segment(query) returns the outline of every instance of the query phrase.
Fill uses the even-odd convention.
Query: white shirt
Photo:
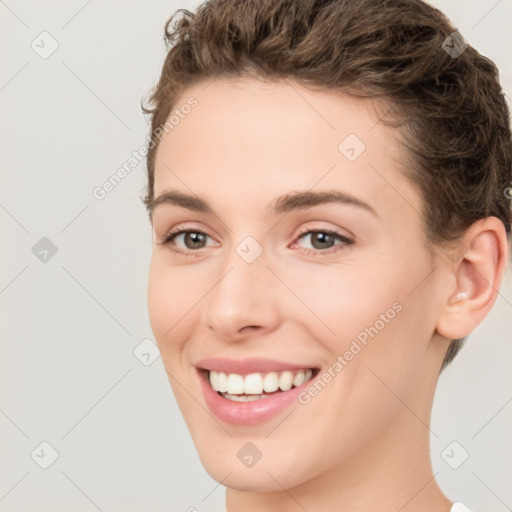
[[[470,511],[466,506],[459,502],[455,502],[452,507],[450,511],[451,512],[470,512]]]

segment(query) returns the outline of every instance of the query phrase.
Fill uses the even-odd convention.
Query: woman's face
[[[442,265],[434,265],[424,243],[420,197],[403,173],[405,157],[392,129],[381,124],[369,101],[329,93],[313,92],[293,82],[264,83],[251,79],[237,80],[219,79],[187,88],[174,107],[179,110],[159,146],[155,170],[154,244],[149,277],[148,300],[150,320],[175,396],[205,468],[213,478],[232,488],[266,491],[295,487],[349,467],[355,472],[358,462],[400,447],[407,432],[420,430],[426,434],[433,387],[448,342],[435,333],[443,292]],[[211,389],[208,370],[215,386],[229,396]],[[160,243],[173,233],[167,244]]]

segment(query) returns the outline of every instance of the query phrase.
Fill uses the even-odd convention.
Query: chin
[[[286,448],[273,443],[268,439],[253,439],[255,441],[235,437],[224,439],[222,443],[211,443],[205,439],[193,439],[202,465],[212,478],[226,487],[242,491],[263,492],[269,492],[280,491],[298,486],[314,477],[315,467],[309,455],[301,453],[299,449]],[[244,461],[244,457],[251,453],[254,457],[253,461]],[[261,458],[257,459],[259,453]]]

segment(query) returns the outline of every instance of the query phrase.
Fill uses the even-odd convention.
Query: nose
[[[267,267],[267,263],[264,252],[252,263],[245,262],[234,249],[224,260],[213,282],[211,290],[205,298],[201,318],[202,323],[219,338],[225,341],[239,341],[248,337],[257,337],[276,329],[279,323],[280,313],[278,306],[276,288],[277,283],[274,275]]]

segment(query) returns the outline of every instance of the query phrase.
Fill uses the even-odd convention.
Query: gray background
[[[176,7],[194,8],[196,1],[72,1],[0,0],[1,73],[0,78],[0,139],[2,258],[0,269],[0,309],[2,313],[0,372],[0,510],[4,512],[39,511],[185,511],[189,506],[201,511],[223,510],[224,488],[208,476],[201,465],[173,397],[160,360],[151,348],[152,335],[147,312],[146,283],[151,247],[151,231],[140,197],[145,187],[145,165],[142,161],[102,201],[93,198],[92,189],[103,184],[144,142],[149,128],[140,110],[140,100],[156,82],[164,55],[163,24]],[[472,336],[454,364],[441,376],[432,417],[432,461],[439,483],[450,498],[460,500],[475,510],[502,512],[512,509],[512,379],[511,368],[512,286],[509,272],[493,311]],[[445,11],[468,41],[498,64],[507,98],[512,98],[512,69],[509,52],[512,47],[512,0],[470,1],[437,0],[432,3]],[[47,236],[58,251],[43,258]],[[60,45],[53,54],[44,59],[39,54],[50,51],[53,39]],[[40,443],[48,442],[59,455],[52,465],[52,449]]]

